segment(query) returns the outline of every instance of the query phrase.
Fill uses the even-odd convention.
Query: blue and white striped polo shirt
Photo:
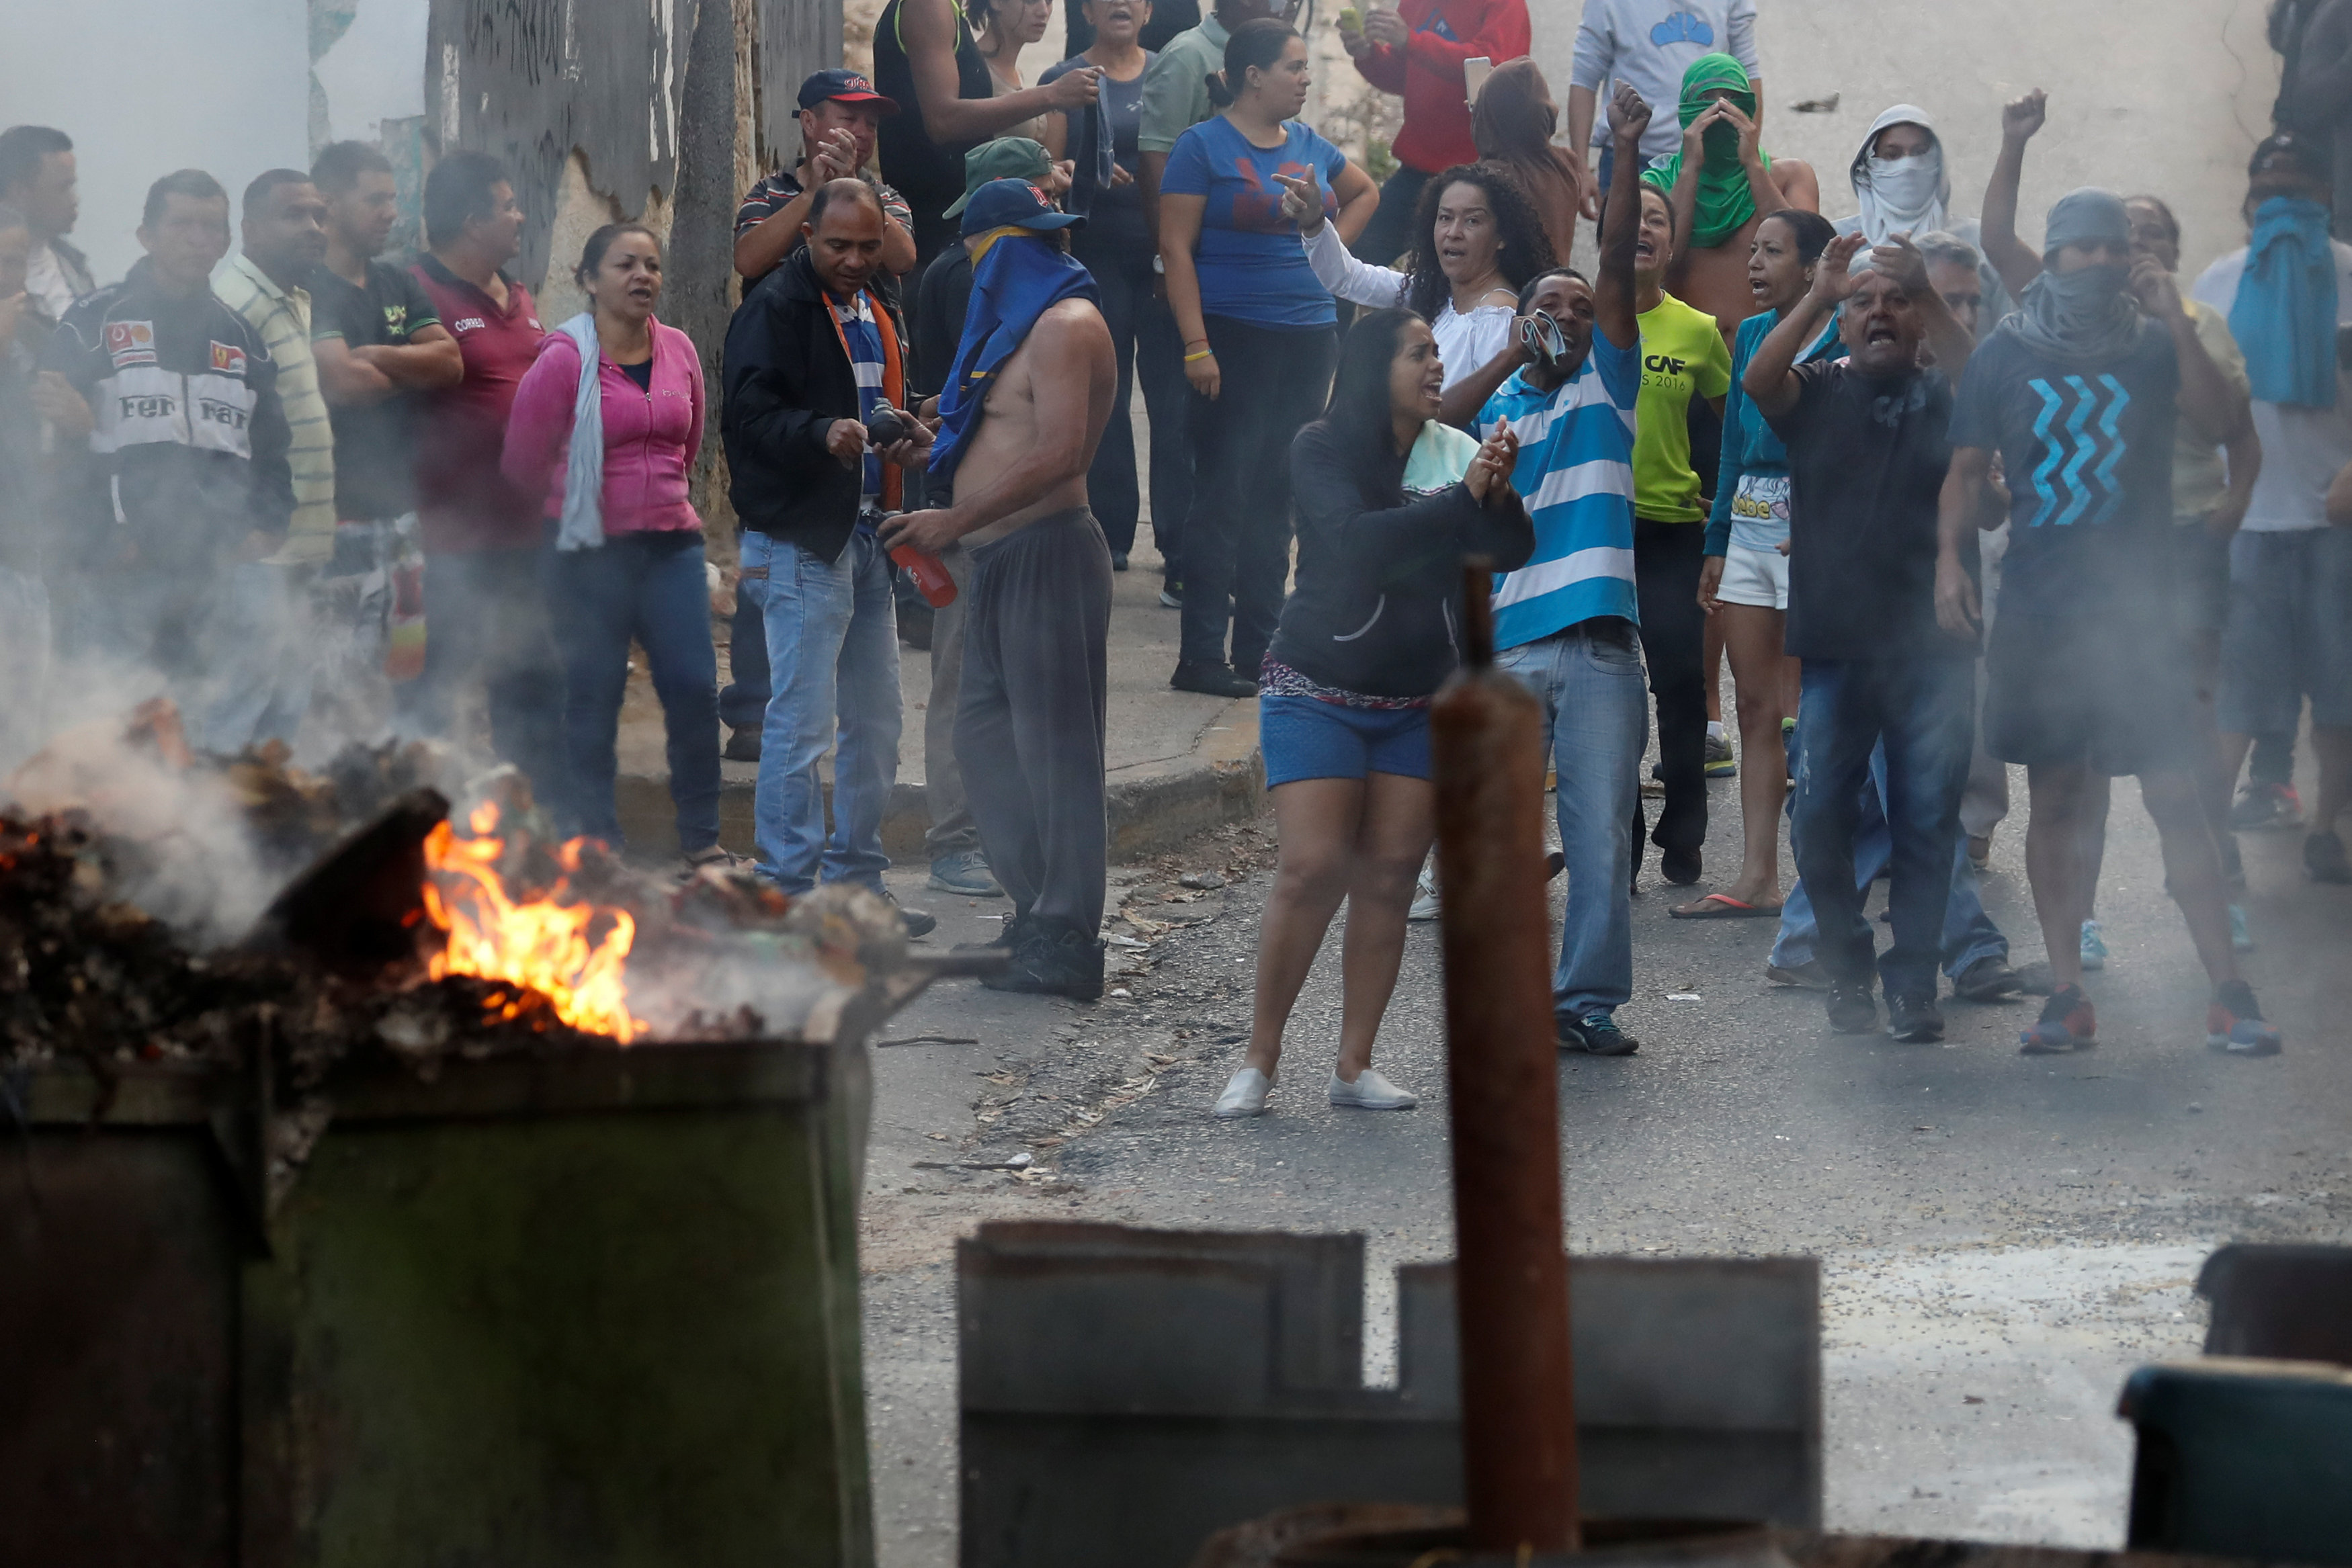
[[[1618,349],[1596,328],[1586,361],[1567,382],[1547,393],[1527,383],[1524,371],[1515,373],[1487,402],[1477,415],[1476,429],[1482,438],[1508,418],[1521,443],[1513,480],[1534,522],[1537,550],[1527,566],[1496,578],[1494,601],[1496,645],[1500,650],[1530,643],[1597,615],[1638,620],[1634,572],[1632,457],[1641,380],[1640,344]]]

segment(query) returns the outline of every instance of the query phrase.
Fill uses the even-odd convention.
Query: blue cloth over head
[[[967,439],[976,430],[990,376],[1022,345],[1042,313],[1063,299],[1079,296],[1099,305],[1099,290],[1087,269],[1054,243],[1025,228],[1005,227],[986,235],[974,259],[973,280],[965,327],[951,371],[940,394],[941,426],[934,445],[928,473],[943,484],[951,480]]]
[[[2338,319],[2337,277],[2326,208],[2302,197],[2274,196],[2263,201],[2256,212],[2246,265],[2228,317],[2231,333],[2244,356],[2252,398],[2269,402],[2332,410],[2336,404],[2336,327]]]

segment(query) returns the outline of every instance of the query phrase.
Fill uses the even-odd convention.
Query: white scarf
[[[1925,111],[1913,105],[1898,104],[1883,112],[1870,129],[1851,166],[1852,185],[1859,201],[1862,230],[1871,246],[1885,244],[1891,235],[1901,232],[1914,236],[1946,228],[1949,190],[1941,145]],[[1912,123],[1928,131],[1932,144],[1927,154],[1891,160],[1875,157],[1872,152],[1880,133],[1892,125]]]
[[[559,325],[557,331],[572,339],[581,353],[581,371],[576,392],[574,416],[567,459],[565,493],[559,520],[557,549],[566,552],[600,548],[604,541],[601,507],[604,452],[599,379],[601,350],[593,313],[583,312]]]

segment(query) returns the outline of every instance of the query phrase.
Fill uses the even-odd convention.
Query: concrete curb
[[[1225,704],[1186,754],[1129,764],[1111,769],[1108,781],[1111,860],[1129,863],[1168,851],[1205,829],[1254,817],[1263,802],[1265,778],[1258,747],[1258,705],[1247,698]],[[624,773],[616,783],[620,822],[633,852],[665,855],[677,852],[674,813],[666,777]],[[925,864],[924,841],[930,821],[924,785],[902,782],[895,785],[882,828],[883,847],[897,864]],[[748,855],[752,851],[756,764],[723,763],[719,831],[725,847]],[[831,779],[824,780],[830,811]]]

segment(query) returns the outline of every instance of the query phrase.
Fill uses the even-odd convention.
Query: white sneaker
[[[1263,1114],[1274,1078],[1255,1069],[1244,1066],[1234,1072],[1214,1106],[1213,1114],[1222,1119],[1235,1119]]]
[[[1409,909],[1408,919],[1412,922],[1436,921],[1440,916],[1439,894],[1435,879],[1433,860],[1425,862],[1417,880],[1414,898]]]
[[[1415,1108],[1418,1098],[1389,1082],[1378,1071],[1367,1067],[1352,1084],[1344,1081],[1334,1071],[1330,1078],[1328,1092],[1328,1103],[1336,1107],[1349,1107],[1380,1111],[1399,1111]]]

